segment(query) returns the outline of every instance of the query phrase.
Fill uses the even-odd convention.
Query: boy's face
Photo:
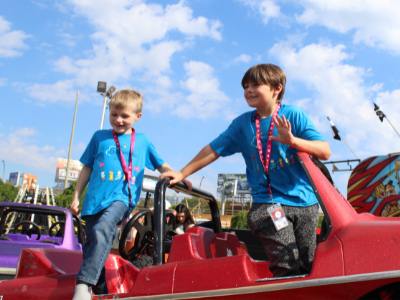
[[[281,88],[272,88],[266,84],[258,84],[253,82],[249,82],[244,85],[244,96],[249,106],[255,108],[264,108],[271,105],[276,103],[277,97],[281,90]]]
[[[127,134],[132,132],[131,129],[134,123],[140,119],[142,115],[142,113],[138,113],[134,112],[133,108],[129,107],[122,109],[111,107],[110,108],[110,123],[116,133],[121,134]]]

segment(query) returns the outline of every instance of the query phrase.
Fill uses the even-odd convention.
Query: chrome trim
[[[310,274],[302,274],[304,275],[299,275],[283,277],[274,277],[266,278],[255,280],[255,282],[259,282],[272,281],[288,279],[302,278],[307,276]]]
[[[16,273],[16,268],[10,268],[4,267],[0,267],[0,274],[3,275],[15,275]]]
[[[222,289],[193,292],[170,294],[154,295],[124,298],[124,300],[134,300],[161,299],[165,300],[180,299],[191,299],[195,298],[218,297],[234,295],[258,293],[263,292],[269,292],[290,289],[308,288],[309,287],[329,285],[340,284],[354,282],[389,279],[399,277],[400,277],[400,271],[388,271],[384,272],[381,272],[342,276],[320,279],[314,279],[308,280],[277,283],[236,288]]]

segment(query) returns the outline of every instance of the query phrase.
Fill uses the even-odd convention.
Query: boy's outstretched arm
[[[171,185],[179,182],[185,179],[185,178],[201,169],[218,159],[220,156],[212,149],[210,145],[207,145],[179,172],[168,171],[160,175],[159,179],[169,177],[173,179],[170,182]]]
[[[164,163],[164,164],[158,167],[157,168],[158,171],[163,174],[163,173],[168,172],[174,172],[172,168],[166,163]],[[191,181],[187,180],[182,180],[185,185],[187,186],[189,191],[193,190],[192,189],[192,185]],[[162,176],[158,177],[161,178],[161,177]]]
[[[283,144],[287,144],[297,149],[311,154],[318,158],[318,159],[325,160],[329,159],[331,155],[331,151],[328,143],[324,141],[311,141],[303,139],[296,137],[294,137],[291,131],[291,125],[289,121],[282,115],[282,119],[278,116],[274,120],[275,125],[277,129],[279,136],[270,136],[270,139],[279,142]]]
[[[81,197],[83,191],[88,183],[93,169],[86,166],[83,166],[78,179],[73,197],[73,200],[71,204],[70,208],[69,208],[73,215],[77,215],[78,213],[80,201],[80,197]]]

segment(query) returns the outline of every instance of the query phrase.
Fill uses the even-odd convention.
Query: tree
[[[73,200],[73,196],[75,191],[77,181],[72,181],[69,187],[65,189],[64,190],[60,195],[56,196],[55,201],[57,206],[62,207],[69,209],[70,206]],[[80,198],[80,204],[79,209],[81,210],[82,209],[83,201],[87,191],[87,185]]]
[[[247,219],[248,211],[242,211],[242,212],[235,216],[231,218],[231,228],[242,229],[249,229],[247,222]]]
[[[188,204],[190,209],[192,209],[198,205],[200,200],[201,205],[200,205],[202,209],[208,209],[209,207],[208,202],[204,200],[202,200],[198,198],[193,197],[191,198],[185,198],[181,200],[181,203],[187,205],[185,204]],[[185,202],[187,201],[187,203]]]
[[[3,202],[5,198],[6,199],[7,199],[11,202],[13,202],[15,199],[18,193],[20,187],[16,187],[11,184],[7,183],[4,183],[0,178],[0,202]]]

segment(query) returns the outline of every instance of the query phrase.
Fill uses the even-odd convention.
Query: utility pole
[[[73,123],[71,136],[69,150],[68,158],[67,163],[66,175],[64,185],[64,189],[67,188],[68,182],[68,178],[70,162],[73,141],[75,124],[77,110],[79,95],[79,91],[78,89],[77,95],[75,109]]]
[[[3,164],[3,178],[2,179],[4,184],[5,169],[5,162],[6,161],[2,160]]]
[[[102,115],[100,129],[101,131],[103,128],[104,117],[105,113],[106,105],[107,95],[106,97],[105,95],[104,100]]]
[[[103,82],[99,81],[98,84],[97,88],[97,92],[101,94],[104,98],[103,108],[101,122],[100,126],[100,130],[104,129],[103,128],[104,117],[107,103],[107,98],[111,99],[112,98],[112,94],[115,92],[116,88],[113,86],[112,86],[107,90],[107,82]]]

